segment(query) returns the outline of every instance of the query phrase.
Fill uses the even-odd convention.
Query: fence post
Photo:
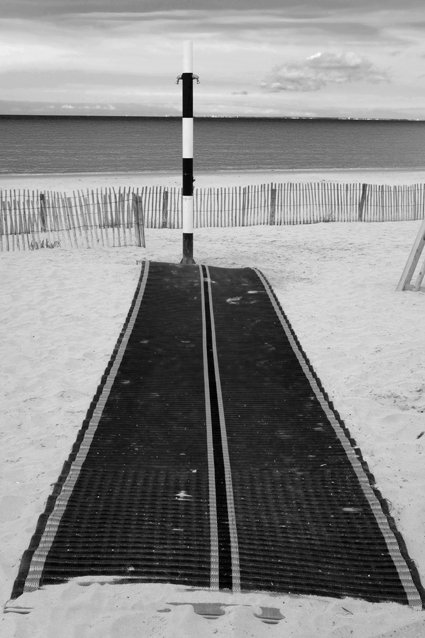
[[[40,193],[39,200],[40,198],[40,213],[41,229],[42,231],[46,231],[46,225],[47,227],[46,220],[46,204],[45,195],[44,193]]]
[[[358,208],[358,219],[359,221],[363,221],[363,216],[364,208],[367,196],[367,184],[362,184],[362,190]]]
[[[137,245],[141,247],[145,247],[144,222],[144,217],[143,212],[142,201],[141,197],[137,194],[133,192],[133,209],[136,231]]]
[[[161,227],[164,228],[168,228],[168,191],[166,188],[163,192],[162,209],[162,222]]]
[[[243,187],[242,192],[242,217],[241,221],[243,227],[247,225],[247,204],[246,187]]]
[[[275,225],[276,215],[276,186],[272,182],[271,186],[270,207],[270,211],[269,224],[271,225]]]
[[[76,226],[75,221],[73,215],[74,207],[72,198],[66,195],[65,200],[67,219],[68,227],[71,232],[72,229],[76,248],[78,246],[78,239],[76,231]]]

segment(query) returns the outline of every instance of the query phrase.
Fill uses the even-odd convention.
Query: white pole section
[[[193,123],[193,117],[182,117],[182,158],[193,158],[193,134],[194,130]]]
[[[188,234],[193,234],[193,219],[194,213],[193,200],[193,196],[183,196],[182,201],[183,223],[183,235]]]
[[[183,73],[193,73],[193,43],[190,39],[184,42],[183,61]]]

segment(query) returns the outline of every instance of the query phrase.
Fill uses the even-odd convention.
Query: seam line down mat
[[[81,577],[118,583],[173,583],[197,588],[361,598],[371,601],[392,601],[422,609],[425,598],[419,575],[362,455],[326,394],[265,276],[255,269],[143,262],[137,288],[126,322],[75,443],[37,525],[28,550],[24,553],[11,596],[11,603],[23,593]]]

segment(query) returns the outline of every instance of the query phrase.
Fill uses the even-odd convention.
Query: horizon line
[[[306,120],[310,121],[314,120],[351,121],[372,121],[401,122],[405,121],[414,122],[421,122],[425,121],[425,117],[421,118],[405,117],[380,117],[334,116],[280,116],[276,115],[272,116],[262,115],[195,115],[194,120],[204,120],[208,119],[215,120],[227,119],[266,120]],[[182,115],[152,115],[106,114],[92,113],[68,114],[54,113],[50,114],[42,113],[0,113],[0,119],[9,118],[38,118],[71,119],[174,119],[181,120]]]

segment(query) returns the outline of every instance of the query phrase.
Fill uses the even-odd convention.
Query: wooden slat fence
[[[128,189],[107,189],[92,191],[75,191],[70,195],[53,192],[41,193],[29,190],[0,191],[0,250],[30,250],[59,247],[72,248],[85,248],[97,246],[145,246],[143,207],[143,201],[138,190]]]
[[[158,186],[146,187],[139,188],[105,189],[78,191],[69,194],[23,190],[0,190],[0,250],[31,250],[47,247],[139,246],[145,246],[144,228],[182,228],[181,189]],[[274,225],[353,221],[373,222],[423,219],[425,215],[425,184],[398,186],[353,183],[349,184],[324,182],[310,183],[273,183],[240,187],[194,189],[195,227],[230,227],[254,225]]]

